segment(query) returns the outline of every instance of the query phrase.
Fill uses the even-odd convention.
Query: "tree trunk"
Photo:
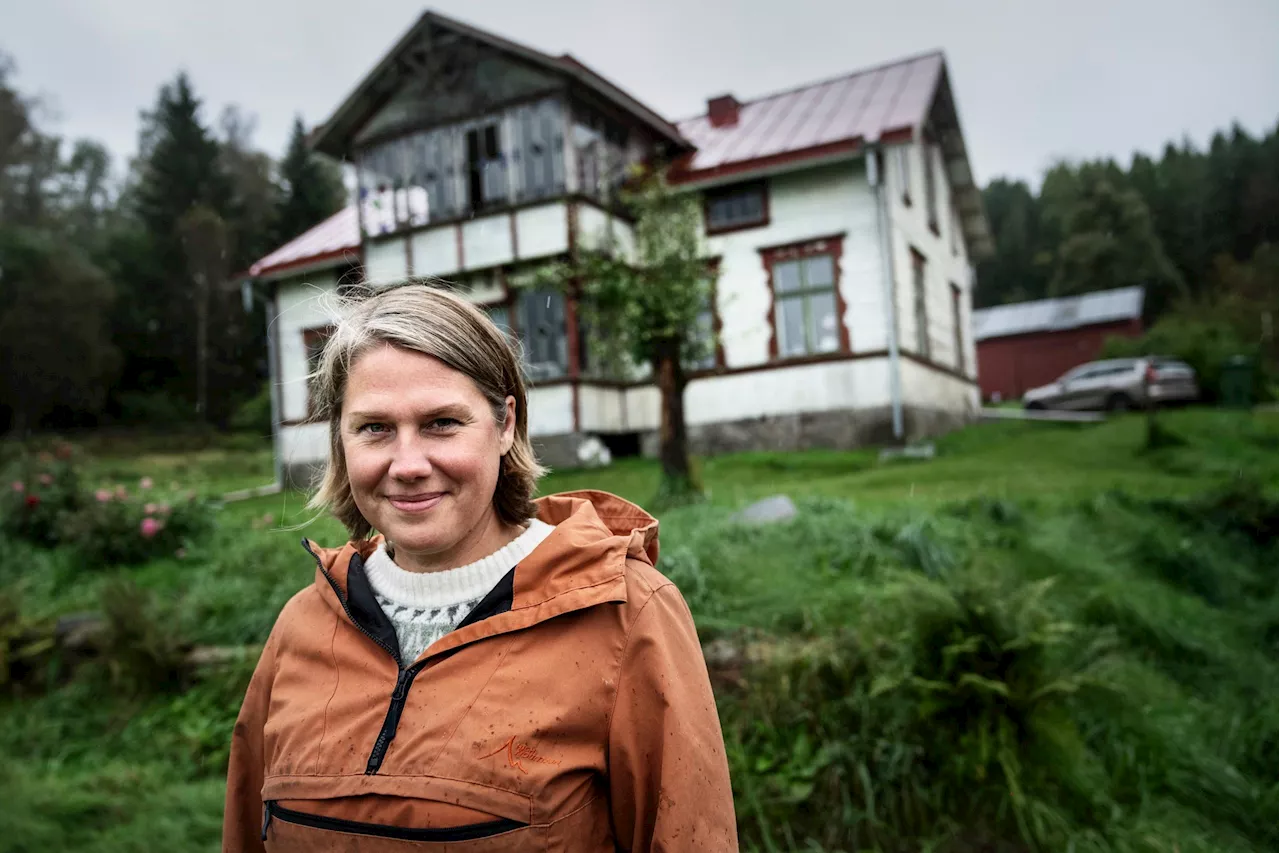
[[[680,358],[679,341],[663,342],[656,348],[654,364],[661,398],[660,424],[659,428],[660,448],[659,455],[662,468],[663,491],[696,491],[692,483],[683,397],[686,381]]]
[[[196,315],[197,325],[196,332],[197,364],[196,389],[196,410],[200,421],[207,421],[208,351],[207,347],[209,311],[209,284],[204,273],[196,273]]]

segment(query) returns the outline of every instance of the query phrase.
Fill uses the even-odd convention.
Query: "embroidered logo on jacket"
[[[481,756],[481,758],[489,758],[505,752],[507,765],[523,773],[528,773],[524,766],[523,762],[528,762],[560,767],[561,761],[547,758],[539,754],[535,747],[526,743],[519,743],[515,735],[491,753]]]

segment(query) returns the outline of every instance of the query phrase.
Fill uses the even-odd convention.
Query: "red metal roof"
[[[250,267],[249,274],[254,277],[276,276],[289,270],[328,262],[335,266],[345,258],[355,261],[358,257],[360,242],[359,229],[355,205],[350,205],[262,258]]]
[[[680,133],[696,146],[696,151],[683,166],[679,180],[693,180],[758,164],[763,165],[792,155],[803,156],[818,148],[833,153],[863,141],[874,142],[892,134],[911,130],[923,122],[936,92],[944,66],[942,54],[935,52],[741,103],[736,124],[714,128],[707,114],[678,122]]]

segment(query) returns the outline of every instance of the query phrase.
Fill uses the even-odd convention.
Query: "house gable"
[[[564,77],[536,67],[466,36],[438,28],[428,28],[415,46],[405,54],[412,72],[400,76],[392,91],[352,137],[356,147],[414,130],[451,123],[496,110],[507,104],[535,98],[561,90],[565,85]]]
[[[426,124],[449,121],[523,96],[535,97],[540,85],[575,83],[614,104],[681,151],[691,147],[672,124],[576,60],[568,56],[554,57],[433,12],[425,12],[325,122],[311,135],[314,149],[338,158],[348,157],[353,148],[372,139]],[[460,84],[457,94],[448,88],[450,83]]]

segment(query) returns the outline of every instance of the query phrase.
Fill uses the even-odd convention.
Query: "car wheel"
[[[1030,402],[1025,405],[1025,409],[1029,411],[1041,411],[1045,409],[1045,405],[1041,402]]]
[[[1135,407],[1131,398],[1124,394],[1114,394],[1107,399],[1106,410],[1110,412],[1122,413],[1132,411]]]

